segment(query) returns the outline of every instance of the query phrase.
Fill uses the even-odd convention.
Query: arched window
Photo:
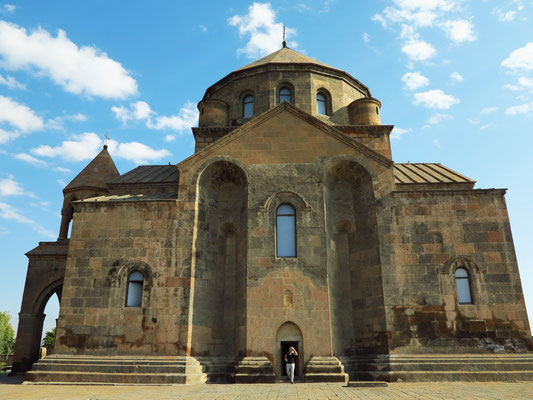
[[[244,97],[243,102],[243,117],[245,118],[252,117],[254,114],[254,99],[253,95],[248,95]]]
[[[143,284],[144,280],[142,273],[138,271],[134,271],[129,275],[128,280],[127,296],[126,307],[141,307],[142,305]]]
[[[327,115],[327,100],[326,96],[322,93],[318,92],[316,97],[317,105],[317,113],[320,115]]]
[[[472,300],[469,275],[467,270],[463,268],[457,268],[455,271],[455,277],[457,292],[458,300],[459,304],[471,304]]]
[[[289,204],[283,204],[278,207],[276,214],[276,237],[277,257],[296,257],[296,215],[294,207]]]
[[[286,86],[283,86],[279,91],[279,103],[281,103],[285,101],[289,103],[292,103],[292,94],[290,88]]]

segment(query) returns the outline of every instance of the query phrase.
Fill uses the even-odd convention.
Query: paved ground
[[[316,383],[297,383],[293,385],[285,383],[272,384],[224,385],[218,384],[162,386],[101,386],[69,385],[22,385],[19,380],[0,376],[0,399],[5,400],[23,399],[84,400],[130,400],[139,399],[146,400],[173,399],[288,399],[292,400],[307,399],[382,399],[396,400],[411,399],[429,400],[433,399],[505,400],[510,399],[533,400],[533,383],[394,383],[385,388],[358,388],[346,387],[340,384]]]

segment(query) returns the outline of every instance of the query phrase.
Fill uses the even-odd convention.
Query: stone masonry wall
[[[503,190],[394,192],[381,212],[379,220],[382,234],[382,253],[384,288],[391,352],[451,352],[522,351],[531,346],[531,336],[524,301]],[[456,291],[454,274],[457,267],[463,267],[469,271],[473,304],[459,304]]]
[[[132,354],[163,355],[182,354],[185,345],[180,341],[181,327],[186,326],[189,289],[189,279],[182,279],[174,263],[173,243],[177,225],[175,201],[153,201],[155,202],[99,203],[87,202],[75,205],[76,209],[65,275],[56,343],[56,353],[128,355]],[[140,271],[144,277],[143,299],[142,307],[125,307],[128,275],[135,270]]]

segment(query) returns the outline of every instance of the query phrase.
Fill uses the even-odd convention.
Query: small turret
[[[224,127],[229,125],[229,106],[224,101],[213,99],[205,99],[198,104],[198,108],[200,113],[199,120],[199,127]]]
[[[65,240],[68,235],[69,224],[73,216],[73,209],[72,202],[109,193],[107,183],[120,175],[110,155],[107,150],[107,145],[103,145],[103,149],[74,179],[63,189],[64,199],[63,206],[61,212],[62,216],[58,240]]]
[[[381,125],[380,110],[381,106],[381,102],[375,98],[369,97],[366,97],[355,100],[348,106],[349,116],[351,125]]]

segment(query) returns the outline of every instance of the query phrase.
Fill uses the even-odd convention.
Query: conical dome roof
[[[90,188],[107,189],[107,183],[120,175],[105,145],[103,149],[62,191],[66,192],[81,188],[85,188],[90,187]]]
[[[330,66],[287,47],[284,47],[279,50],[266,56],[247,65],[236,70],[239,71],[256,67],[267,64],[315,64],[324,67],[333,69],[338,70],[338,69]]]

